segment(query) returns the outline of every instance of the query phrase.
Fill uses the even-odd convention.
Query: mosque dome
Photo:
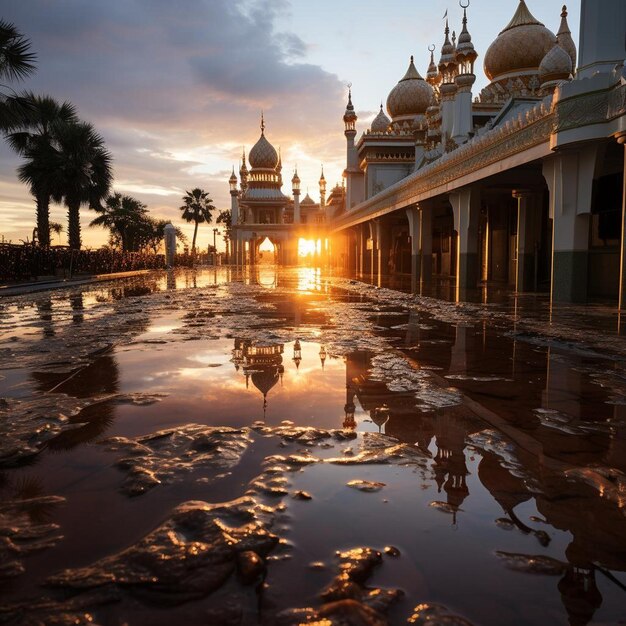
[[[520,3],[511,21],[501,32],[485,53],[484,70],[487,77],[492,81],[508,75],[535,73],[545,55],[550,51],[556,42],[556,36],[532,15],[528,9],[524,0],[520,0]]]
[[[376,116],[372,122],[371,127],[371,132],[376,133],[382,133],[386,132],[391,122],[383,110],[383,106],[381,103],[379,112]]]
[[[276,150],[266,138],[264,134],[264,129],[262,125],[262,131],[261,136],[257,142],[250,151],[248,159],[252,168],[255,169],[267,169],[276,170],[279,163],[279,157]]]
[[[411,57],[409,68],[404,76],[392,90],[387,99],[387,110],[393,120],[404,117],[413,117],[424,114],[431,102],[433,91],[432,87],[421,77],[414,64],[413,57]]]
[[[541,84],[552,81],[563,80],[568,80],[572,72],[572,61],[569,53],[558,44],[555,44],[549,52],[544,57],[539,67],[539,76]]]
[[[300,203],[301,206],[309,206],[317,204],[316,203],[310,196],[308,192],[307,193],[303,199]]]

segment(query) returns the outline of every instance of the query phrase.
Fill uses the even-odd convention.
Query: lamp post
[[[214,242],[214,253],[213,264],[216,265],[217,259],[216,239],[216,236],[219,229],[217,228],[213,228]]]

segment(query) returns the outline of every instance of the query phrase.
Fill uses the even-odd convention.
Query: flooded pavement
[[[13,624],[407,624],[626,624],[626,341],[618,332],[616,314],[602,306],[549,308],[546,299],[529,296],[459,304],[366,285],[310,268],[257,267],[243,272],[228,268],[174,271],[0,300],[0,623]]]

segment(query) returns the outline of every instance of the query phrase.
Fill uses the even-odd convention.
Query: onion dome
[[[441,81],[442,78],[434,61],[434,50],[435,48],[433,44],[432,48],[429,48],[430,52],[430,63],[427,71],[426,80],[433,88],[437,87]]]
[[[513,75],[524,75],[535,74],[543,58],[552,48],[556,42],[556,36],[533,16],[528,9],[524,0],[520,0],[520,3],[511,21],[500,33],[485,53],[484,68],[485,73],[492,82]]]
[[[387,99],[387,109],[393,121],[400,119],[412,118],[419,115],[423,115],[431,102],[433,91],[432,87],[421,77],[414,64],[413,56],[411,56],[409,67],[404,76],[392,90]]]
[[[344,115],[343,119],[346,124],[350,122],[354,123],[357,119],[356,113],[355,113],[351,98],[351,87],[349,87],[348,103]]]
[[[277,152],[264,135],[264,130],[265,126],[263,117],[262,115],[261,124],[261,136],[257,142],[250,151],[249,155],[249,159],[252,169],[270,169],[275,171],[279,163],[279,157]]]
[[[576,46],[572,38],[567,19],[568,12],[567,11],[567,7],[563,4],[561,16],[561,22],[559,30],[557,34],[557,40],[559,44],[569,55],[572,61],[572,69],[576,69],[577,53]]]
[[[568,80],[571,76],[573,67],[571,58],[567,51],[562,48],[559,44],[555,44],[551,50],[546,54],[539,67],[539,78],[542,85],[550,82],[557,81]]]
[[[376,133],[385,133],[387,130],[391,122],[390,120],[384,112],[382,103],[381,103],[379,112],[376,116],[372,122],[371,127],[371,132]]]
[[[478,56],[471,39],[471,36],[467,28],[467,21],[466,8],[464,8],[462,25],[462,30],[459,36],[455,54],[457,65],[458,63],[463,74],[473,73],[473,64]]]

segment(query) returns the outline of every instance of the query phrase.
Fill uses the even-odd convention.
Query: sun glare
[[[312,240],[300,238],[298,242],[298,255],[302,257],[312,256],[321,251],[321,240]]]

